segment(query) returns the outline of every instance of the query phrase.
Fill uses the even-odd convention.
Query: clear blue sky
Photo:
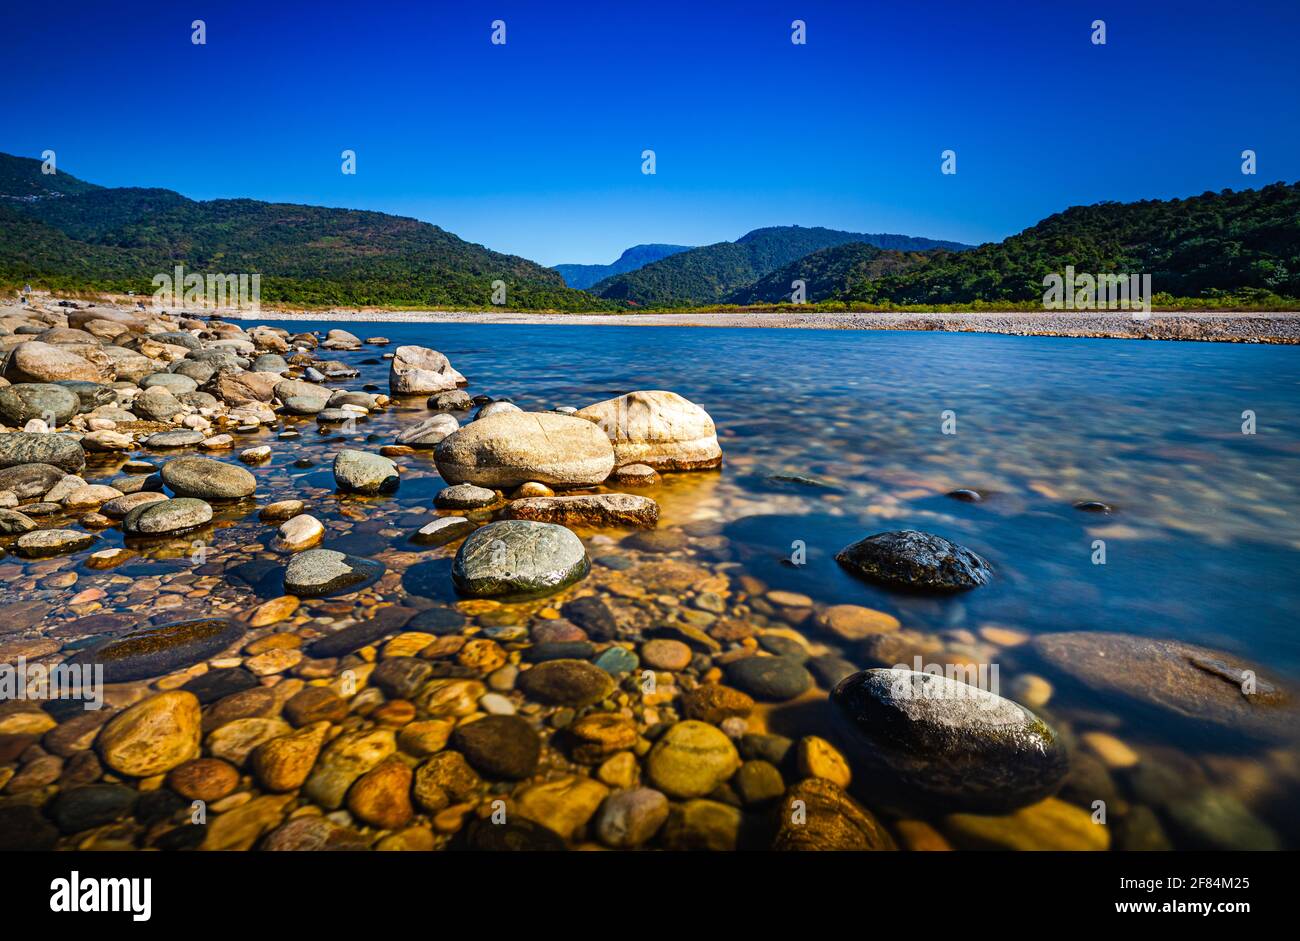
[[[668,0],[317,3],[185,1],[41,3],[9,1],[0,8],[4,53],[0,150],[30,156],[54,148],[61,169],[102,185],[166,186],[194,198],[239,197],[374,209],[426,219],[472,241],[544,262],[606,262],[637,242],[711,243],[763,225],[798,224],[980,241],[1003,238],[1070,204],[1174,196],[1300,179],[1300,1],[997,0],[672,2]],[[1259,176],[1242,176],[1239,155],[1246,147],[1258,151]],[[957,176],[939,174],[941,150],[957,151]],[[340,174],[340,151],[358,152],[358,175]],[[1091,22],[1106,20],[1108,45],[1090,44]],[[790,23],[807,21],[807,46],[790,43]],[[640,153],[657,151],[658,175],[642,175]],[[190,43],[190,22],[206,20],[207,45]],[[507,22],[507,45],[490,44],[490,23]]]

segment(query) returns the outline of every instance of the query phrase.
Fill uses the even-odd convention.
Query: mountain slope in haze
[[[609,278],[593,286],[590,291],[606,299],[627,302],[640,306],[683,306],[718,303],[733,293],[757,281],[781,267],[819,250],[853,242],[904,251],[921,251],[938,248],[961,249],[967,247],[957,243],[898,235],[853,233],[817,227],[783,226],[753,230],[734,242],[723,242],[686,251],[655,262],[635,271]]]
[[[612,276],[636,270],[646,265],[678,253],[689,250],[692,246],[684,246],[654,243],[634,246],[624,251],[616,261],[607,265],[583,264],[565,264],[555,265],[554,269],[559,272],[568,286],[575,289],[586,289],[600,281]]]
[[[805,281],[805,298],[809,304],[841,298],[858,283],[914,269],[927,263],[941,250],[926,252],[903,252],[885,249],[859,242],[852,242],[813,252],[728,295],[725,303],[742,305],[791,302],[793,281]]]
[[[1072,265],[1077,273],[1150,274],[1152,292],[1187,298],[1258,294],[1300,298],[1300,184],[1276,183],[1257,190],[1209,192],[1190,198],[1126,203],[1108,202],[1072,208],[1053,215],[1017,235],[961,253],[942,253],[917,269],[856,284],[845,297],[870,303],[927,304],[958,304],[978,300],[1034,301],[1043,298],[1043,277]]]
[[[558,272],[520,257],[494,252],[419,220],[373,212],[265,202],[247,199],[195,201],[165,189],[97,187],[60,172],[56,177],[40,174],[40,161],[0,154],[0,280],[11,283],[27,281],[53,288],[85,288],[152,293],[151,278],[180,264],[200,273],[261,273],[262,300],[325,305],[490,306],[493,280],[506,282],[508,307],[590,309],[610,307],[566,286]]]

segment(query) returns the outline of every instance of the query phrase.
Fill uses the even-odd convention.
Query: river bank
[[[1221,312],[1153,313],[1148,320],[1136,320],[1126,312],[1003,312],[921,313],[751,312],[662,312],[581,314],[516,311],[428,311],[343,309],[324,311],[271,311],[229,313],[246,320],[268,319],[294,321],[381,323],[435,323],[597,326],[631,326],[972,332],[1032,336],[1212,341],[1281,344],[1300,344],[1300,312]]]

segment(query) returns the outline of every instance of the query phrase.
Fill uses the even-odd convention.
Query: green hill
[[[632,272],[606,279],[591,288],[591,292],[607,299],[627,302],[640,306],[685,306],[717,303],[782,267],[819,250],[853,242],[902,251],[921,251],[937,248],[962,249],[962,244],[900,235],[852,233],[817,227],[784,226],[756,229],[734,242],[722,242],[673,255]]]
[[[791,301],[792,283],[799,278],[805,282],[805,296],[808,303],[839,299],[861,282],[911,270],[928,262],[935,252],[904,252],[883,249],[860,242],[853,242],[816,251],[771,273],[752,284],[733,292],[726,299],[727,303],[743,305],[787,302]]]
[[[1225,294],[1300,297],[1300,184],[1276,183],[1257,190],[1210,192],[1191,198],[1124,203],[1108,202],[1067,209],[1010,238],[960,253],[940,253],[922,267],[854,285],[845,298],[869,303],[922,304],[957,304],[975,301],[1034,301],[1044,296],[1043,277],[1072,264],[1078,273],[1151,274],[1153,293],[1185,298],[1211,298]]]
[[[181,263],[194,272],[262,274],[262,301],[318,305],[490,306],[493,280],[505,280],[509,307],[585,310],[611,306],[566,286],[558,272],[520,257],[493,252],[422,221],[380,213],[245,200],[195,201],[165,189],[99,188],[63,173],[51,177],[41,174],[39,161],[0,154],[0,283],[26,283],[57,289],[96,289],[152,293],[151,277]]]

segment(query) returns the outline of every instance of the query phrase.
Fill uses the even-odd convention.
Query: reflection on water
[[[470,379],[469,392],[509,397],[524,409],[581,406],[636,389],[672,389],[706,408],[717,424],[726,464],[719,473],[668,475],[652,494],[662,507],[661,529],[682,529],[692,538],[691,560],[725,573],[770,625],[798,628],[819,653],[836,653],[863,667],[861,651],[817,627],[806,610],[787,610],[762,598],[772,588],[807,595],[818,605],[849,603],[889,612],[908,630],[952,654],[997,660],[1005,695],[1046,679],[1055,693],[1041,711],[1059,726],[1080,757],[1065,797],[1087,807],[1089,795],[1167,810],[1165,821],[1192,814],[1200,823],[1168,828],[1174,845],[1225,845],[1244,812],[1290,846],[1300,841],[1295,801],[1300,764],[1295,748],[1249,741],[1090,692],[1036,659],[1019,637],[1061,631],[1114,631],[1180,640],[1232,652],[1293,683],[1300,677],[1299,603],[1300,379],[1295,350],[1284,347],[937,334],[711,329],[370,324],[353,331],[438,348]],[[352,446],[392,444],[398,426],[426,416],[422,401],[410,400],[359,423],[355,435],[321,434],[310,419],[290,420],[303,434],[290,443],[267,431],[241,436],[238,447],[271,444],[274,458],[257,469],[259,501],[304,498],[330,531],[329,546],[389,563],[376,597],[403,592],[452,603],[446,550],[423,551],[407,537],[432,517],[432,495],[443,485],[427,453],[405,458],[401,487],[393,497],[366,499],[335,495],[329,461],[345,436]],[[207,612],[219,597],[239,611],[280,592],[268,530],[251,503],[219,510],[211,527],[178,543],[140,547],[147,558],[104,572],[52,562],[0,561],[12,597],[48,603],[50,620],[115,609],[166,615]],[[832,559],[837,550],[869,533],[908,527],[938,533],[981,553],[998,572],[991,586],[942,600],[883,591],[847,576]],[[757,719],[775,731],[825,734],[823,710],[766,708]],[[345,387],[386,386],[387,363],[369,349],[339,356],[362,371]],[[317,622],[347,616],[347,604],[319,605]],[[613,532],[590,541],[593,556],[616,551]],[[88,589],[106,590],[105,608],[68,596]],[[1142,757],[1135,767],[1105,745],[1115,739]],[[959,487],[979,491],[983,501],[968,504],[944,495]],[[1103,501],[1112,513],[1082,513],[1080,501]],[[1256,415],[1257,435],[1240,433],[1246,410]],[[195,542],[207,547],[203,566],[189,564]],[[91,483],[114,475],[106,465],[86,471]],[[118,530],[108,530],[97,548],[122,544]],[[293,332],[333,326],[296,322],[282,325]],[[956,433],[942,433],[947,412]]]

